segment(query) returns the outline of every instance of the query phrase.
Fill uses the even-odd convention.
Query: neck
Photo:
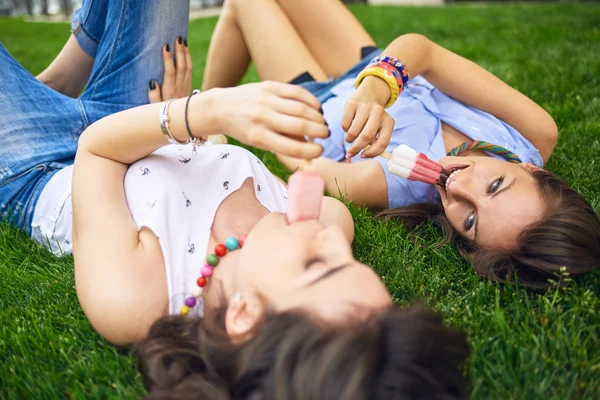
[[[223,243],[226,238],[232,236],[238,237],[251,232],[255,225],[269,212],[257,199],[254,193],[253,180],[247,180],[240,189],[230,195],[221,204],[216,213],[206,254],[212,253],[216,244]],[[207,308],[217,308],[223,305],[222,303],[228,301],[235,292],[235,283],[234,278],[240,259],[240,249],[226,254],[220,260],[211,277],[210,282],[205,292],[204,299]]]

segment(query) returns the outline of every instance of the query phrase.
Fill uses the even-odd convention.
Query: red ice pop
[[[287,219],[290,224],[297,222],[318,219],[320,215],[321,205],[324,192],[324,182],[318,173],[302,171],[299,171],[290,176],[288,183],[288,206]]]
[[[431,160],[423,153],[419,153],[413,149],[405,145],[401,145],[394,149],[392,154],[387,153],[381,154],[388,159],[387,167],[390,172],[401,177],[430,184],[437,184],[444,187],[448,174],[441,165],[436,162]]]

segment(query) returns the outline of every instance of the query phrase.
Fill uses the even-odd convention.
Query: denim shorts
[[[362,60],[339,77],[325,82],[316,82],[309,73],[305,73],[289,82],[292,84],[296,84],[306,89],[310,92],[322,103],[323,103],[335,95],[330,90],[342,81],[351,78],[356,78],[361,71],[367,66],[372,59],[378,56],[382,53],[382,50],[375,47],[366,47],[361,50]]]
[[[108,115],[133,107],[148,103],[148,84],[153,78],[161,83],[164,71],[161,50],[165,43],[174,43],[178,36],[188,37],[189,0],[155,0],[149,1],[103,0],[84,0],[82,6],[73,16],[72,31],[82,49],[96,60],[85,90],[78,99],[64,96],[41,83],[15,60],[0,43],[0,108],[3,114],[0,123],[0,219],[31,233],[31,223],[38,199],[45,185],[58,170],[73,164],[79,136],[87,126]]]

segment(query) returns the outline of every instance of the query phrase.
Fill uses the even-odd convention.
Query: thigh
[[[231,13],[241,31],[261,80],[273,80],[283,82],[288,82],[305,72],[310,73],[315,80],[326,80],[327,76],[321,67],[316,61],[276,1],[272,0],[227,0],[225,4],[224,17],[229,17]]]
[[[44,184],[55,171],[73,163],[79,136],[85,127],[78,101],[63,95],[42,84],[14,60],[4,47],[0,44],[0,108],[3,112],[0,124],[0,216],[6,217],[10,215],[12,224],[28,229],[34,206]]]
[[[365,47],[371,47],[376,44],[356,18],[340,0],[277,0],[282,9],[293,25],[312,55],[328,76],[333,77],[338,77],[354,65],[361,61],[362,57],[361,50]]]
[[[161,49],[168,42],[174,55],[174,44],[179,36],[187,40],[189,9],[189,0],[149,0],[141,1],[111,0],[106,11],[106,23],[97,49],[95,62],[89,82],[81,97],[86,102],[109,104],[117,107],[108,107],[112,110],[117,108],[124,109],[148,103],[148,85],[151,80],[162,82],[164,71]],[[89,116],[92,123],[95,117]]]

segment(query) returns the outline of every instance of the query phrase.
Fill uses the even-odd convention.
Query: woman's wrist
[[[219,126],[213,105],[214,102],[212,90],[191,97],[189,101],[187,115],[189,128],[194,138],[202,138],[212,134],[220,133]],[[169,114],[171,122],[169,127],[174,138],[179,141],[186,142],[190,140],[186,124],[185,115],[186,105],[188,98],[174,100],[170,107]]]
[[[382,106],[384,106],[388,103],[391,94],[390,89],[387,83],[382,79],[376,76],[366,76],[362,81],[356,91],[358,93],[376,102]]]

